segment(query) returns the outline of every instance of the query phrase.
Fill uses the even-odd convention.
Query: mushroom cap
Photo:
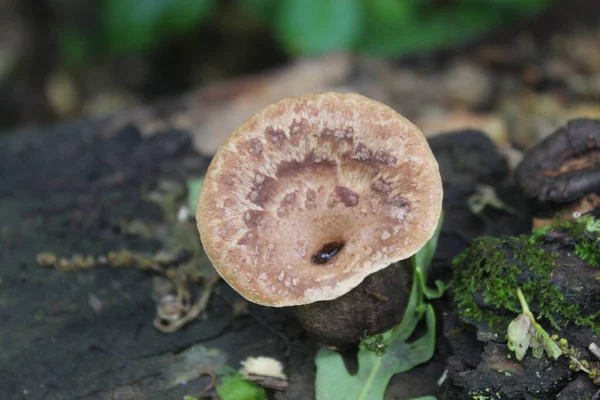
[[[360,95],[351,93],[319,93],[284,99],[261,110],[241,125],[223,145],[212,160],[200,192],[196,217],[203,246],[210,260],[223,279],[248,300],[259,304],[279,307],[305,304],[337,298],[360,284],[367,276],[415,253],[433,236],[441,212],[443,192],[438,165],[423,134],[411,123],[388,106]]]

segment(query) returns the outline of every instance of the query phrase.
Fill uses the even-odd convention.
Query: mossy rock
[[[521,288],[533,312],[540,321],[549,323],[552,328],[557,331],[572,324],[592,329],[595,334],[600,334],[600,220],[583,218],[576,221],[564,222],[538,230],[529,235],[513,237],[481,237],[474,240],[469,248],[454,259],[453,266],[454,279],[452,294],[459,314],[463,320],[504,334],[510,321],[521,312],[516,293],[517,288]]]

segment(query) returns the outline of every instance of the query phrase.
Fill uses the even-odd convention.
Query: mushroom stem
[[[410,292],[412,281],[412,267],[409,260],[403,260],[371,275],[355,288],[339,298],[328,301],[322,301],[295,307],[296,315],[306,331],[318,342],[323,345],[341,350],[349,350],[355,347],[365,335],[372,335],[384,332],[398,324],[402,318]]]

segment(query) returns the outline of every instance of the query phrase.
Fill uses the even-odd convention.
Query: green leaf
[[[186,183],[187,183],[188,200],[188,205],[192,213],[195,213],[197,206],[198,196],[204,180],[204,177],[200,178],[196,178],[188,179]]]
[[[586,231],[592,233],[596,233],[600,232],[600,219],[590,218],[586,220]]]
[[[169,388],[180,386],[184,382],[189,382],[199,377],[201,371],[214,371],[224,366],[227,358],[226,354],[217,349],[211,348],[207,348],[201,345],[194,345],[178,355],[176,359],[169,363],[169,368],[163,375],[165,381],[165,385]]]
[[[105,46],[109,52],[140,52],[148,50],[162,40],[177,35],[184,33],[197,26],[202,19],[208,16],[214,5],[214,0],[103,0],[101,8],[101,24],[105,39]]]
[[[274,27],[276,36],[286,49],[292,53],[311,54],[318,54],[326,52],[351,48],[360,34],[362,25],[361,0],[280,0]]]
[[[443,226],[444,216],[443,211],[440,215],[436,229],[433,235],[425,245],[411,258],[412,264],[414,269],[420,269],[423,274],[424,279],[427,277],[427,273],[433,259],[437,246],[440,234]]]
[[[514,13],[519,14],[528,14],[538,12],[555,0],[488,0],[489,6],[496,7],[500,7],[505,9],[510,10]],[[460,1],[467,4],[473,0],[462,0]]]
[[[374,51],[374,50],[387,47],[387,43],[396,40],[397,35],[403,31],[402,27],[409,23],[411,19],[416,16],[417,2],[408,1],[386,0],[363,0],[364,16],[364,28],[360,38],[357,42],[356,47],[368,51]]]
[[[224,365],[224,366],[219,367],[214,370],[215,375],[219,376],[226,375],[234,375],[238,373],[238,370],[228,365]]]
[[[214,0],[164,0],[166,5],[160,18],[159,27],[163,35],[168,36],[172,36],[186,34],[198,26],[201,21],[205,19],[209,15],[216,5]]]
[[[272,20],[277,8],[279,0],[237,0],[237,3],[245,13],[252,17],[256,18],[262,22],[267,22]]]
[[[443,222],[443,214],[433,236],[423,249],[412,257],[412,264],[415,271],[410,294],[404,315],[400,324],[385,333],[363,340],[358,350],[358,371],[356,375],[350,375],[346,369],[342,358],[337,352],[327,349],[320,349],[316,358],[317,372],[315,389],[317,400],[325,400],[337,398],[365,400],[381,400],[392,376],[409,370],[429,360],[435,351],[435,314],[432,307],[424,302],[426,297],[430,298],[427,292],[433,297],[440,297],[445,287],[441,282],[436,282],[438,291],[426,287],[424,275],[433,257]],[[426,320],[426,333],[414,342],[407,342],[424,316]]]
[[[440,215],[436,229],[433,235],[425,245],[415,254],[411,257],[411,261],[414,272],[414,278],[417,282],[423,295],[430,300],[440,298],[444,293],[446,289],[446,285],[440,281],[435,281],[436,288],[434,289],[426,286],[427,274],[434,256],[437,246],[440,234],[443,226],[444,216],[443,211]]]
[[[432,307],[423,303],[422,278],[421,271],[417,269],[417,278],[413,279],[412,288],[404,316],[400,324],[381,335],[380,346],[386,349],[383,354],[371,350],[366,346],[361,345],[358,354],[359,369],[356,375],[349,375],[339,354],[331,350],[321,349],[318,353],[315,361],[317,365],[316,390],[317,400],[322,400],[334,398],[343,398],[365,400],[381,399],[390,378],[394,375],[408,370],[430,359],[435,349],[435,317]],[[427,317],[427,330],[424,336],[412,343],[406,343],[425,313]]]
[[[528,349],[529,349],[532,338],[531,326],[532,322],[529,314],[521,314],[511,322],[508,327],[507,332],[508,346],[509,350],[514,351],[516,355],[517,360],[521,361],[524,357]]]
[[[540,343],[543,349],[547,354],[550,358],[557,359],[563,354],[562,351],[558,345],[542,327],[538,323],[534,323],[534,327],[536,331],[536,338]]]
[[[422,7],[418,9],[413,9],[413,14],[407,20],[387,28],[385,39],[377,35],[372,38],[366,37],[358,42],[357,49],[366,53],[383,56],[394,56],[418,52],[430,51],[454,45],[461,44],[503,24],[515,20],[515,16],[500,12],[501,10],[484,4],[472,2],[468,4],[458,4],[436,8],[432,7]]]
[[[539,359],[543,357],[544,353],[544,348],[541,344],[540,342],[534,340],[531,345],[532,353],[533,357],[537,358]]]
[[[524,357],[529,347],[531,347],[533,356],[537,358],[541,358],[545,352],[555,360],[562,355],[562,351],[558,345],[535,319],[535,318],[530,310],[524,295],[520,288],[517,288],[517,295],[522,309],[522,313],[510,323],[507,332],[508,346],[509,350],[514,351],[516,355],[517,360],[521,361]]]
[[[94,51],[94,43],[90,38],[73,26],[65,25],[60,28],[59,50],[62,61],[68,65],[79,65],[91,57]]]
[[[105,36],[106,46],[109,51],[117,52],[130,51],[138,51],[148,49],[154,42],[157,35],[156,28],[156,24],[159,19],[165,4],[163,0],[147,0],[143,1],[131,0],[103,0],[101,8],[101,23]]]
[[[425,296],[428,300],[437,299],[442,297],[446,290],[446,285],[441,281],[437,280],[434,282],[436,286],[436,288],[435,289],[427,287],[424,278],[421,278],[422,285],[422,289]]]
[[[415,314],[404,319],[401,325],[383,334],[383,340],[389,346],[384,354],[380,356],[371,351],[361,348],[358,353],[358,359],[359,367],[356,375],[350,375],[346,369],[342,358],[338,353],[328,349],[320,349],[316,358],[317,369],[316,388],[316,399],[321,400],[338,399],[336,398],[363,400],[382,400],[386,388],[392,376],[409,370],[427,361],[432,357],[435,347],[435,315],[432,307],[428,304],[425,311],[427,331],[422,337],[411,343],[407,342],[422,314],[415,320]]]
[[[266,400],[267,398],[266,390],[243,378],[240,374],[237,374],[232,376],[224,376],[216,387],[217,394],[220,396],[221,400]]]

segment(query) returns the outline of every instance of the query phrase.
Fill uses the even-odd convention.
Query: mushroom
[[[437,163],[425,138],[418,128],[386,105],[354,93],[320,93],[287,98],[266,107],[244,122],[219,149],[210,165],[200,192],[196,217],[203,246],[210,260],[223,279],[247,300],[261,305],[277,307],[296,306],[297,315],[306,329],[324,344],[340,348],[357,343],[363,335],[379,333],[397,324],[403,314],[412,282],[412,270],[406,260],[418,251],[434,234],[442,206],[442,185]]]

